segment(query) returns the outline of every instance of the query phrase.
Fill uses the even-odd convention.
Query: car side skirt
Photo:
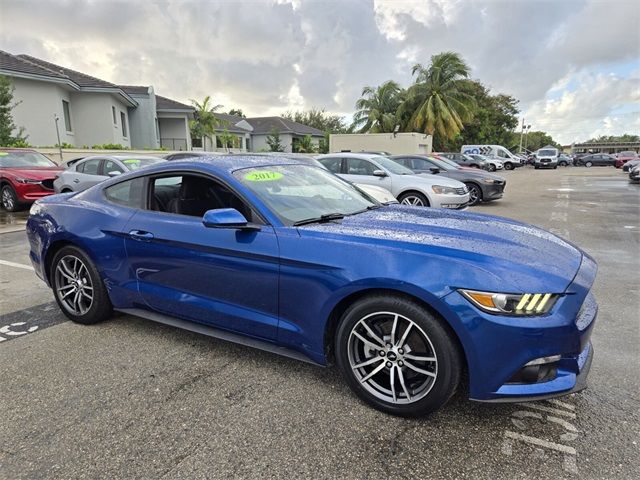
[[[326,366],[314,361],[301,353],[275,344],[270,342],[233,333],[225,330],[194,322],[177,318],[159,313],[137,308],[127,308],[123,309],[115,309],[116,311],[171,326],[230,342],[258,349],[322,367]]]

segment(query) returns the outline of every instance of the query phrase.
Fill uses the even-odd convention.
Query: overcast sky
[[[251,116],[278,114],[286,110],[318,107],[349,116],[363,87],[394,79],[406,86],[411,82],[410,67],[417,62],[428,64],[430,55],[448,50],[460,52],[472,67],[472,76],[497,91],[518,97],[522,114],[534,130],[546,130],[562,143],[585,140],[600,134],[640,133],[640,3],[636,0],[522,0],[487,1],[457,0],[318,0],[156,1],[62,0],[58,1],[0,0],[0,48],[14,54],[25,53],[117,83],[153,85],[157,93],[185,102],[211,95],[227,109],[238,107]]]

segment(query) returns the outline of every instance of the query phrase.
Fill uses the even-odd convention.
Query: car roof
[[[198,166],[207,168],[208,170],[229,173],[242,169],[279,165],[303,165],[300,161],[287,156],[287,154],[265,156],[249,154],[227,154],[222,155],[200,156],[187,159],[164,162],[145,168],[145,172],[150,172],[166,170],[172,170],[177,168]]]
[[[35,149],[23,148],[3,147],[0,147],[0,151],[10,152],[21,153],[40,153],[36,151]]]
[[[383,155],[367,153],[347,152],[334,152],[336,153],[331,153],[317,156],[317,159],[320,160],[324,158],[337,157],[347,158],[370,159],[373,157],[385,156]]]
[[[97,158],[102,159],[120,160],[120,161],[128,159],[149,159],[166,160],[161,157],[149,155],[137,154],[125,155],[127,154],[114,154],[116,155],[107,154],[105,155],[97,154],[81,158],[78,162]]]

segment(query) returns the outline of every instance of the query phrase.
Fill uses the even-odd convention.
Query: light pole
[[[54,116],[56,131],[58,143],[59,153],[61,164],[63,161],[63,157],[61,144],[58,124],[59,118],[57,114],[54,114]]]
[[[523,137],[525,125],[525,120],[523,117],[522,121],[521,134],[520,138],[519,153],[522,153],[523,141]]]
[[[524,148],[527,152],[528,137],[528,134],[531,127],[531,125],[526,125],[525,129],[525,136],[524,141],[525,139],[525,144]]]

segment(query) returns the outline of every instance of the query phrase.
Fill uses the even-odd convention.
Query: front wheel
[[[468,205],[471,206],[478,204],[482,199],[482,192],[481,188],[477,185],[472,183],[466,183],[469,190],[469,201]]]
[[[492,164],[490,164],[489,167],[489,171],[493,172],[496,171],[496,166]]]
[[[430,206],[428,199],[422,193],[416,192],[410,192],[405,194],[400,195],[398,199],[400,204],[404,205],[422,207],[426,207]]]
[[[391,414],[409,417],[425,415],[442,407],[455,392],[460,381],[462,366],[461,359],[455,340],[441,319],[413,301],[389,295],[376,295],[364,299],[352,305],[343,315],[335,339],[336,361],[347,383],[357,396],[375,408]]]
[[[83,324],[94,324],[106,319],[112,315],[112,305],[103,282],[96,268],[86,254],[78,248],[73,246],[67,246],[59,250],[54,257],[50,268],[51,283],[56,301],[64,314],[72,321]]]
[[[10,212],[14,212],[19,209],[19,205],[17,195],[14,189],[9,185],[5,185],[1,190],[1,199],[2,205],[5,210]]]
[[[591,161],[587,161],[585,164],[585,167],[589,168],[593,166],[593,163]]]

